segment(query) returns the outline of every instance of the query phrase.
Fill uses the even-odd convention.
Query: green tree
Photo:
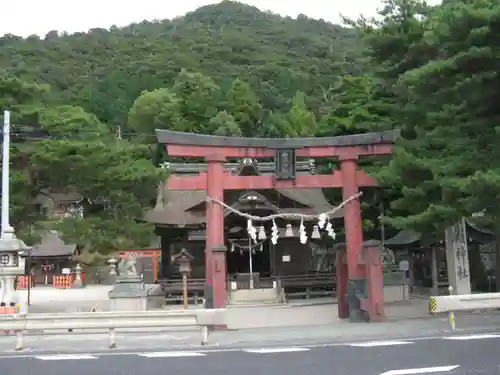
[[[236,79],[232,84],[232,86],[226,94],[226,105],[227,111],[231,114],[241,130],[242,134],[250,137],[259,135],[261,132],[260,128],[261,126],[262,108],[257,97],[251,88],[246,82]]]
[[[217,99],[220,98],[220,88],[215,84],[211,78],[199,73],[192,73],[182,68],[176,79],[172,89],[179,101],[180,111],[185,122],[185,129],[189,129],[190,132],[199,133],[207,133],[209,123],[210,119],[217,114]]]
[[[87,113],[83,108],[76,106],[53,106],[55,107],[44,108],[38,112],[38,124],[41,130],[53,137],[67,137],[71,136],[72,139],[79,138],[87,138],[91,136],[96,139],[100,138],[108,133],[108,128],[98,120],[95,115]]]
[[[11,137],[14,142],[24,138],[28,132],[32,129],[29,125],[32,120],[37,118],[38,111],[45,106],[44,100],[49,91],[47,86],[21,80],[15,77],[0,74],[0,107],[1,111],[0,116],[3,124],[3,110],[9,110],[11,114]],[[17,230],[23,231],[36,221],[38,217],[37,213],[30,201],[36,196],[37,192],[35,181],[30,165],[27,161],[29,157],[30,148],[23,144],[15,143],[11,148],[10,201],[10,220]]]
[[[181,102],[176,95],[166,88],[162,88],[143,92],[134,102],[129,112],[128,121],[128,128],[142,139],[142,135],[147,135],[154,134],[155,129],[166,129],[178,131],[187,131],[187,124],[181,113]],[[148,137],[149,142],[154,141],[154,138]]]
[[[307,137],[314,136],[317,131],[317,125],[315,116],[308,108],[306,102],[306,95],[302,92],[298,91],[292,101],[292,106],[287,117],[288,124],[289,124],[286,135],[290,137]]]
[[[273,112],[271,111],[266,118],[263,123],[261,133],[263,137],[278,138],[282,137],[286,137],[289,133],[289,129],[290,125],[287,118],[286,114],[278,112]]]
[[[443,178],[435,173],[432,166],[441,162],[440,157],[442,143],[451,140],[434,137],[428,133],[432,126],[425,105],[411,97],[406,86],[400,82],[404,74],[426,64],[435,57],[435,48],[424,41],[430,23],[429,18],[434,10],[423,1],[415,0],[385,0],[378,19],[362,19],[354,24],[361,33],[367,46],[368,68],[371,73],[375,96],[370,102],[370,113],[380,113],[383,117],[376,120],[381,123],[394,126],[402,129],[402,135],[394,148],[394,155],[387,167],[381,168],[376,177],[384,186],[388,186],[383,195],[390,198],[390,209],[386,214],[391,216],[389,222],[394,226],[400,228],[409,228],[429,233],[439,232],[461,215],[454,208],[442,201],[442,192]]]
[[[1,104],[12,111],[12,132],[13,138],[11,180],[11,219],[22,238],[34,240],[34,236],[26,236],[35,229],[58,229],[69,240],[74,241],[86,250],[96,253],[113,251],[118,248],[144,244],[151,238],[152,228],[135,222],[156,197],[156,186],[165,179],[164,171],[151,164],[151,147],[124,139],[119,139],[93,115],[76,106],[54,105],[44,101],[45,95],[50,92],[48,88],[4,76],[0,82]],[[84,219],[69,218],[55,221],[42,220],[32,200],[43,189],[66,190],[71,186],[92,202],[91,210],[84,213]]]
[[[125,124],[133,102],[144,90],[151,91],[160,88],[171,88],[183,68],[187,72],[196,72],[208,78],[226,94],[236,78],[249,84],[264,112],[261,123],[265,122],[269,113],[286,113],[290,106],[290,100],[299,89],[307,95],[309,108],[316,113],[323,103],[321,87],[327,85],[345,72],[360,72],[360,58],[364,48],[355,30],[304,17],[297,20],[263,12],[254,7],[231,1],[202,7],[182,17],[158,22],[143,22],[120,27],[113,26],[108,30],[98,28],[70,35],[55,30],[48,33],[45,38],[34,37],[22,38],[11,35],[0,37],[0,70],[27,81],[49,84],[52,89],[46,99],[56,104],[81,106],[86,112],[96,115],[101,122],[113,126]],[[200,105],[190,121],[197,126],[205,125],[222,109],[238,117],[222,104],[222,93],[220,97],[206,116],[201,109],[208,108],[203,102],[186,105]]]
[[[225,111],[221,111],[214,117],[210,121],[211,133],[221,136],[242,136],[242,132],[241,129],[234,119],[234,117]]]
[[[368,76],[342,76],[339,80],[338,84],[330,90],[328,99],[329,103],[329,108],[324,110],[326,113],[321,117],[318,127],[317,136],[333,136],[365,133],[372,131],[381,131],[391,129],[395,126],[391,118],[392,108],[381,94],[372,77]]]
[[[109,135],[98,138],[90,133],[86,138],[39,141],[30,158],[30,163],[38,178],[39,183],[57,190],[73,185],[80,193],[102,209],[85,213],[84,219],[65,219],[61,222],[48,224],[53,228],[61,230],[65,237],[74,241],[78,240],[79,245],[92,252],[111,252],[125,244],[129,245],[137,240],[137,244],[144,244],[144,238],[150,238],[152,228],[137,224],[135,220],[142,215],[144,209],[150,206],[156,195],[156,187],[165,177],[162,170],[154,167],[150,160],[151,154],[150,147],[135,144],[125,140],[117,140]]]
[[[500,51],[499,35],[500,9],[497,2],[476,0],[467,2],[447,1],[435,10],[429,18],[423,41],[431,50],[438,51],[435,58],[417,69],[408,71],[403,77],[403,83],[408,88],[410,98],[427,110],[428,127],[424,129],[428,143],[439,149],[432,162],[426,164],[442,187],[444,199],[441,207],[435,205],[434,212],[448,208],[449,215],[483,212],[500,238],[500,207],[496,202],[500,194],[499,129],[500,111],[496,104],[500,98],[497,87],[500,83],[497,58]],[[497,267],[497,284],[500,290],[500,267]],[[497,264],[500,264],[500,246],[497,252]]]

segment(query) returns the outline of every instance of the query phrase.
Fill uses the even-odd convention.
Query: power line
[[[87,136],[92,137],[101,137],[107,135],[118,140],[134,138],[152,138],[156,139],[156,135],[149,133],[123,132],[121,126],[117,126],[115,130],[109,129],[105,132],[82,129],[74,130],[71,135],[52,135],[42,129],[29,125],[11,124],[11,135],[14,139],[13,140],[39,141],[62,140],[79,140],[83,137]]]

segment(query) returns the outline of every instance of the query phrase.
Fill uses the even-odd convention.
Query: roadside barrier
[[[108,348],[116,348],[116,329],[145,328],[184,327],[199,327],[201,331],[201,344],[205,345],[208,341],[208,327],[226,325],[226,309],[198,309],[190,311],[129,311],[87,312],[43,314],[7,314],[0,316],[0,331],[15,331],[16,335],[15,351],[23,351],[23,332],[28,331],[42,331],[59,330],[67,332],[75,329],[86,330],[104,329],[108,330]]]

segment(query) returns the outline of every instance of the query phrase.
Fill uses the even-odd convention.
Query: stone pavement
[[[28,299],[28,290],[19,290],[16,292],[21,305],[21,310],[33,313],[47,313],[62,312],[85,311],[89,311],[93,306],[98,305],[103,310],[109,310],[109,300],[108,293],[114,287],[111,285],[89,285],[84,288],[76,289],[56,289],[49,286],[37,286],[29,290],[30,298],[30,307],[27,303]]]
[[[337,304],[335,299],[321,298],[323,299],[297,300],[281,305],[240,306],[228,308],[228,321],[227,326],[231,330],[296,327],[307,327],[311,330],[315,326],[323,327],[328,326],[334,327],[338,333],[347,323],[339,320],[337,314]],[[109,285],[90,285],[85,288],[79,289],[60,290],[49,287],[38,286],[31,290],[31,305],[28,310],[31,313],[44,313],[89,311],[94,306],[98,305],[101,311],[109,310],[108,292],[113,287]],[[446,317],[428,317],[428,299],[424,296],[412,296],[412,300],[385,304],[385,311],[388,322],[405,322],[409,319],[415,319],[438,320],[441,328],[447,327]],[[20,291],[20,297],[27,299],[27,291]],[[157,331],[153,330],[142,329],[141,332],[147,333]],[[172,306],[168,309],[179,309],[183,306]],[[460,327],[460,321],[457,317],[457,326]],[[190,328],[181,330],[184,331],[194,330]],[[129,330],[128,332],[137,332],[137,330]],[[171,328],[164,331],[170,332]]]
[[[289,304],[269,306],[249,306],[233,307],[228,309],[228,328],[233,329],[241,329],[271,327],[324,325],[339,322],[337,311],[337,302],[333,299],[310,299],[312,300],[293,301]],[[408,301],[386,304],[385,310],[388,321],[396,321],[404,319],[411,319],[428,317],[428,304],[427,299],[421,298],[417,298]]]
[[[228,309],[228,329],[239,329],[292,326],[301,325],[305,326],[331,324],[339,321],[337,313],[337,303],[319,303],[274,305],[276,306],[247,306]],[[68,303],[59,301],[41,304],[33,304],[27,310],[31,313],[46,313],[88,311],[95,305],[99,306],[103,311],[108,310],[108,301],[72,301]],[[413,318],[422,318],[428,316],[426,300],[389,304],[385,309],[389,321]],[[178,310],[183,306],[173,306],[168,309]]]
[[[324,299],[316,299],[293,301],[283,305],[264,305],[232,307],[228,309],[228,328],[235,329],[291,326],[304,325],[323,325],[338,322],[336,299]],[[44,313],[90,311],[92,307],[97,306],[103,311],[109,310],[108,292],[113,288],[109,285],[90,285],[85,288],[79,289],[55,289],[50,287],[38,286],[30,291],[31,304],[28,308],[29,313]],[[427,316],[427,298],[416,298],[409,301],[386,304],[386,314],[389,320],[396,320],[412,318],[421,318]],[[27,291],[18,291],[25,312],[27,304]],[[170,309],[178,309],[182,306],[171,306]]]

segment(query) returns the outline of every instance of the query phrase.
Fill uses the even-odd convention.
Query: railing
[[[477,294],[453,295],[453,290],[451,286],[449,287],[450,295],[442,296],[433,296],[429,297],[429,314],[448,313],[450,326],[452,330],[456,330],[455,312],[462,311],[484,310],[491,309],[500,309],[500,293],[485,293]]]
[[[165,296],[166,302],[173,302],[182,301],[183,291],[183,283],[182,279],[161,279],[157,281],[162,287],[162,294]],[[203,300],[206,283],[205,279],[188,279],[187,282],[188,300],[193,302],[195,304],[200,304]]]
[[[71,275],[55,275],[52,280],[54,280],[52,284],[54,288],[61,289],[68,289],[72,288],[73,278]]]
[[[225,309],[199,309],[190,311],[154,311],[106,312],[72,313],[38,314],[24,314],[2,315],[0,319],[0,331],[16,331],[15,351],[23,350],[23,332],[28,331],[39,331],[62,330],[66,332],[78,329],[84,330],[89,329],[105,329],[109,331],[109,348],[116,348],[116,330],[130,328],[152,328],[175,327],[200,327],[202,336],[201,345],[208,343],[208,327],[226,325]]]
[[[35,280],[34,276],[23,275],[21,276],[17,276],[17,280],[16,289],[20,290],[23,289],[33,288],[35,285]]]
[[[456,311],[468,311],[482,309],[495,309],[500,308],[500,293],[480,293],[482,294],[459,295],[435,296],[429,297],[429,313],[433,314]]]
[[[52,275],[52,287],[59,289],[67,289],[72,288],[72,285],[76,278],[76,274],[73,273],[68,275]],[[36,286],[35,277],[34,275],[22,275],[16,277],[16,289],[20,290],[24,289],[28,289],[28,284],[31,289]],[[86,273],[81,273],[80,278],[83,286],[85,284],[86,278]]]
[[[277,277],[259,278],[259,287],[273,287],[273,282],[278,284],[278,287],[283,288],[285,294],[288,299],[298,298],[327,297],[334,297],[336,290],[336,275],[333,273],[313,273],[309,274],[292,275]],[[165,297],[167,302],[178,302],[182,300],[183,288],[182,280],[178,279],[161,279],[157,281],[162,287],[162,293]],[[188,279],[187,285],[188,293],[188,300],[196,304],[201,303],[203,299],[206,284],[205,279]],[[228,285],[233,280],[229,279]]]
[[[336,290],[336,275],[333,273],[315,273],[311,274],[281,276],[279,279],[279,283],[284,290],[284,292],[287,298],[305,297],[307,299],[314,297],[324,297],[329,296],[334,297]]]

